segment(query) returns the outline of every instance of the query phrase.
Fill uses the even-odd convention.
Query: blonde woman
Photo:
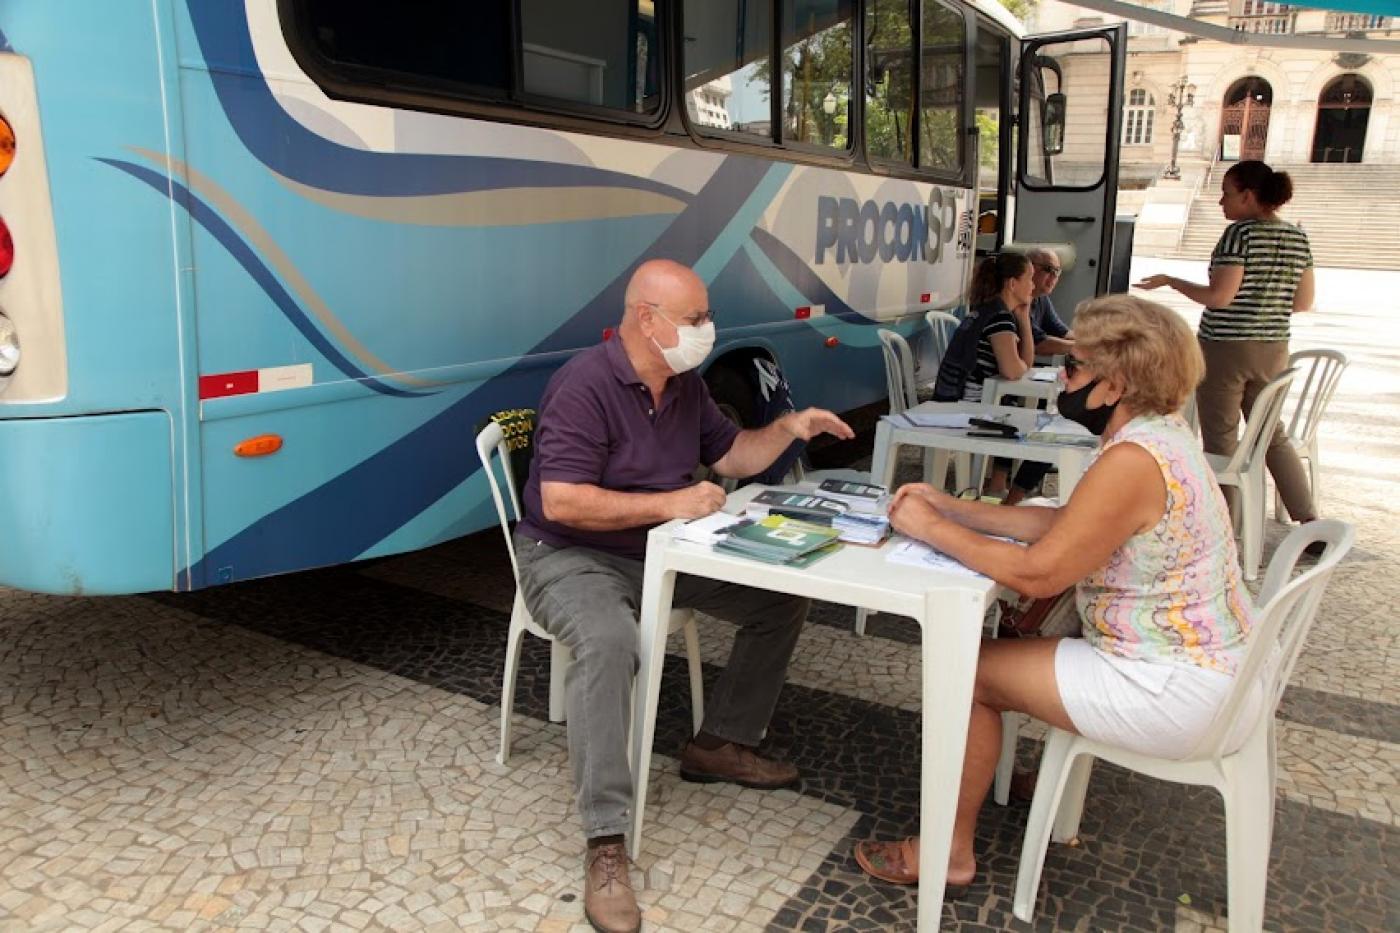
[[[1243,586],[1229,518],[1221,492],[1194,436],[1177,412],[1203,376],[1202,355],[1189,329],[1175,313],[1153,302],[1122,295],[1085,302],[1075,315],[1075,355],[1067,359],[1058,410],[1102,438],[1095,459],[1064,506],[1006,508],[952,498],[922,483],[907,485],[897,492],[890,511],[892,524],[1024,595],[1051,596],[1074,584],[1084,637],[983,642],[979,662],[947,881],[949,896],[958,897],[977,874],[973,845],[977,816],[992,781],[1001,743],[1001,711],[1020,710],[1062,729],[1158,756],[1184,757],[1192,751],[1229,691],[1252,621],[1252,604]],[[868,873],[888,882],[913,884],[918,878],[918,839],[861,842],[855,857]]]

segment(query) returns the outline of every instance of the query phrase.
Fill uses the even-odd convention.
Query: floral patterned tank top
[[[1134,443],[1146,450],[1158,464],[1166,485],[1166,510],[1153,529],[1133,536],[1112,554],[1107,564],[1078,583],[1076,595],[1085,638],[1096,648],[1128,659],[1190,664],[1232,675],[1244,651],[1246,636],[1254,621],[1252,599],[1244,588],[1229,514],[1223,496],[1195,437],[1179,415],[1137,416],[1110,438],[1093,459],[1119,443]]]

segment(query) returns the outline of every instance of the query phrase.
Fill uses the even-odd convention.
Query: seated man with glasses
[[[576,354],[551,378],[538,407],[535,451],[515,541],[523,599],[534,619],[574,655],[566,683],[567,735],[577,803],[586,839],[584,910],[595,930],[637,931],[642,920],[630,881],[623,837],[633,806],[628,750],[632,681],[639,665],[637,629],[647,532],[670,519],[703,517],[721,509],[727,496],[717,484],[692,478],[701,462],[722,476],[740,478],[763,472],[793,442],[826,432],[848,440],[854,433],[838,416],[821,409],[788,412],[761,429],[741,430],[719,412],[697,370],[715,344],[706,287],[691,269],[665,259],[642,263],[628,284],[616,337]],[[690,782],[728,782],[762,790],[788,786],[799,780],[795,766],[759,756],[755,748],[770,723],[809,604],[802,598],[681,574],[675,581],[674,606],[696,609],[738,624],[729,663],[706,697],[704,725],[681,752],[680,775]]]
[[[1072,331],[1059,317],[1050,298],[1050,293],[1057,285],[1062,272],[1060,259],[1054,251],[1043,248],[1034,248],[1025,253],[1033,266],[1033,282],[1034,288],[1030,316],[1036,356],[1053,356],[1071,352],[1074,345]]]

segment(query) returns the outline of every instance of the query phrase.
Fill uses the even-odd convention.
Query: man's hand
[[[719,510],[725,503],[726,493],[719,485],[706,481],[701,481],[691,486],[676,490],[668,494],[671,501],[673,518],[692,519],[708,516]]]
[[[927,497],[916,492],[897,495],[889,510],[889,519],[894,529],[910,537],[928,541],[932,530],[947,520]],[[899,492],[904,493],[904,487]]]
[[[1132,287],[1148,290],[1171,286],[1172,282],[1172,277],[1164,274],[1157,274],[1146,277],[1137,283]]]
[[[799,412],[793,412],[784,416],[781,421],[782,428],[794,439],[806,441],[819,434],[826,433],[842,439],[850,439],[855,436],[853,431],[841,418],[829,411],[816,408],[809,408]]]

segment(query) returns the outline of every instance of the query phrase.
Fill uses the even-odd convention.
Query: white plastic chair
[[[1199,439],[1201,430],[1196,399],[1194,391],[1188,395],[1179,413],[1195,436]]]
[[[887,329],[879,329],[878,335],[882,345],[890,410],[890,414],[899,414],[918,404],[913,354],[906,340],[897,332]]]
[[[476,446],[484,474],[487,478],[510,559],[516,587],[509,628],[501,704],[499,763],[506,764],[510,754],[513,704],[524,636],[526,632],[551,642],[551,659],[549,717],[551,722],[563,722],[565,718],[565,686],[568,669],[572,661],[571,651],[532,620],[521,593],[518,566],[509,523],[520,518],[521,512],[518,495],[511,469],[509,445],[499,424],[490,421],[477,435]],[[693,725],[695,732],[699,732],[703,721],[703,686],[701,657],[694,615],[690,610],[674,610],[670,617],[669,632],[683,631],[688,659]],[[506,489],[506,497],[502,495],[500,483],[492,464],[493,453],[498,460]]]
[[[1265,483],[1266,453],[1295,372],[1290,368],[1271,381],[1260,391],[1245,425],[1243,435],[1235,452],[1229,457],[1207,453],[1206,457],[1221,487],[1231,486],[1240,490],[1235,517],[1241,541],[1241,562],[1246,580],[1253,580],[1257,577],[1262,555],[1265,500]]]
[[[1307,463],[1310,488],[1315,505],[1319,500],[1320,478],[1317,434],[1325,411],[1335,393],[1343,373],[1350,362],[1341,351],[1322,349],[1298,351],[1290,355],[1289,363],[1298,373],[1294,380],[1295,385],[1302,384],[1296,403],[1285,429],[1290,442],[1299,457]],[[1275,519],[1283,520],[1286,513],[1280,496],[1275,494]]]
[[[1333,570],[1350,549],[1357,535],[1351,526],[1330,519],[1295,527],[1275,553],[1260,593],[1256,622],[1232,689],[1191,757],[1177,760],[1138,754],[1052,728],[1047,738],[1021,850],[1013,912],[1028,924],[1034,911],[1047,840],[1066,842],[1078,834],[1094,757],[1164,781],[1214,787],[1225,800],[1225,848],[1231,931],[1259,930],[1263,923],[1277,774],[1274,715]],[[1294,579],[1293,571],[1304,548],[1318,540],[1327,547],[1317,564]],[[1262,707],[1253,712],[1253,692],[1262,684]],[[1235,748],[1230,741],[1246,729],[1244,741]],[[1254,712],[1254,724],[1247,726],[1242,717]]]
[[[925,313],[925,318],[930,328],[932,344],[934,351],[935,367],[942,361],[954,333],[960,324],[960,320],[957,316],[945,311],[932,310]]]

